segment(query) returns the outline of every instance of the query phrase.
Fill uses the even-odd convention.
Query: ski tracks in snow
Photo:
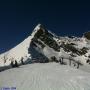
[[[11,69],[0,73],[0,88],[2,84],[2,86],[10,86],[12,86],[10,85],[16,86],[17,90],[90,90],[90,73],[84,72],[80,70],[75,69],[65,65],[62,65],[62,66],[57,63],[52,63],[42,64],[36,63],[38,64],[33,64],[21,66],[20,68]]]

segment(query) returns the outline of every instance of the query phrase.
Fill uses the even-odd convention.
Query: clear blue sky
[[[26,38],[32,31],[35,26],[39,23],[43,24],[46,28],[50,29],[50,30],[58,35],[71,35],[82,36],[83,33],[90,30],[90,3],[86,2],[88,3],[77,1],[79,2],[68,2],[66,1],[60,2],[61,0],[36,0],[38,1],[30,0],[0,0],[0,53],[4,52],[4,51],[8,50],[16,45]]]

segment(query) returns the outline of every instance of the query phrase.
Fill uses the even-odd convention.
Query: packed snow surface
[[[0,73],[0,87],[16,87],[16,90],[90,90],[90,73],[88,72],[84,72],[84,71],[80,69],[76,69],[67,65],[61,65],[58,63],[47,63],[43,64],[45,63],[39,64],[41,63],[38,63],[34,64],[30,64],[22,66],[21,66],[18,68],[11,69],[1,72]]]

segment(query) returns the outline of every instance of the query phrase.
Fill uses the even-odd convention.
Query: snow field
[[[11,87],[13,87],[11,86],[16,87],[17,90],[90,90],[90,73],[86,72],[83,71],[78,69],[72,68],[66,65],[61,65],[57,63],[53,63],[41,64],[37,63],[35,64],[30,64],[22,66],[18,68],[10,69],[0,73],[0,87],[5,87],[3,86]]]

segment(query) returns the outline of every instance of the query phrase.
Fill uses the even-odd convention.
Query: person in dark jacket
[[[12,60],[11,63],[11,67],[14,67],[14,64]]]
[[[60,64],[64,64],[63,59],[63,58],[62,56],[59,60],[59,62]]]
[[[18,67],[18,64],[16,60],[15,61],[15,67]]]
[[[69,58],[69,66],[70,64],[70,67],[72,62],[70,61],[72,61],[70,57]]]
[[[80,64],[81,63],[77,62],[77,70],[79,68]]]
[[[61,58],[59,58],[59,62],[61,65]]]
[[[22,58],[21,60],[21,64],[24,65],[24,62]]]

